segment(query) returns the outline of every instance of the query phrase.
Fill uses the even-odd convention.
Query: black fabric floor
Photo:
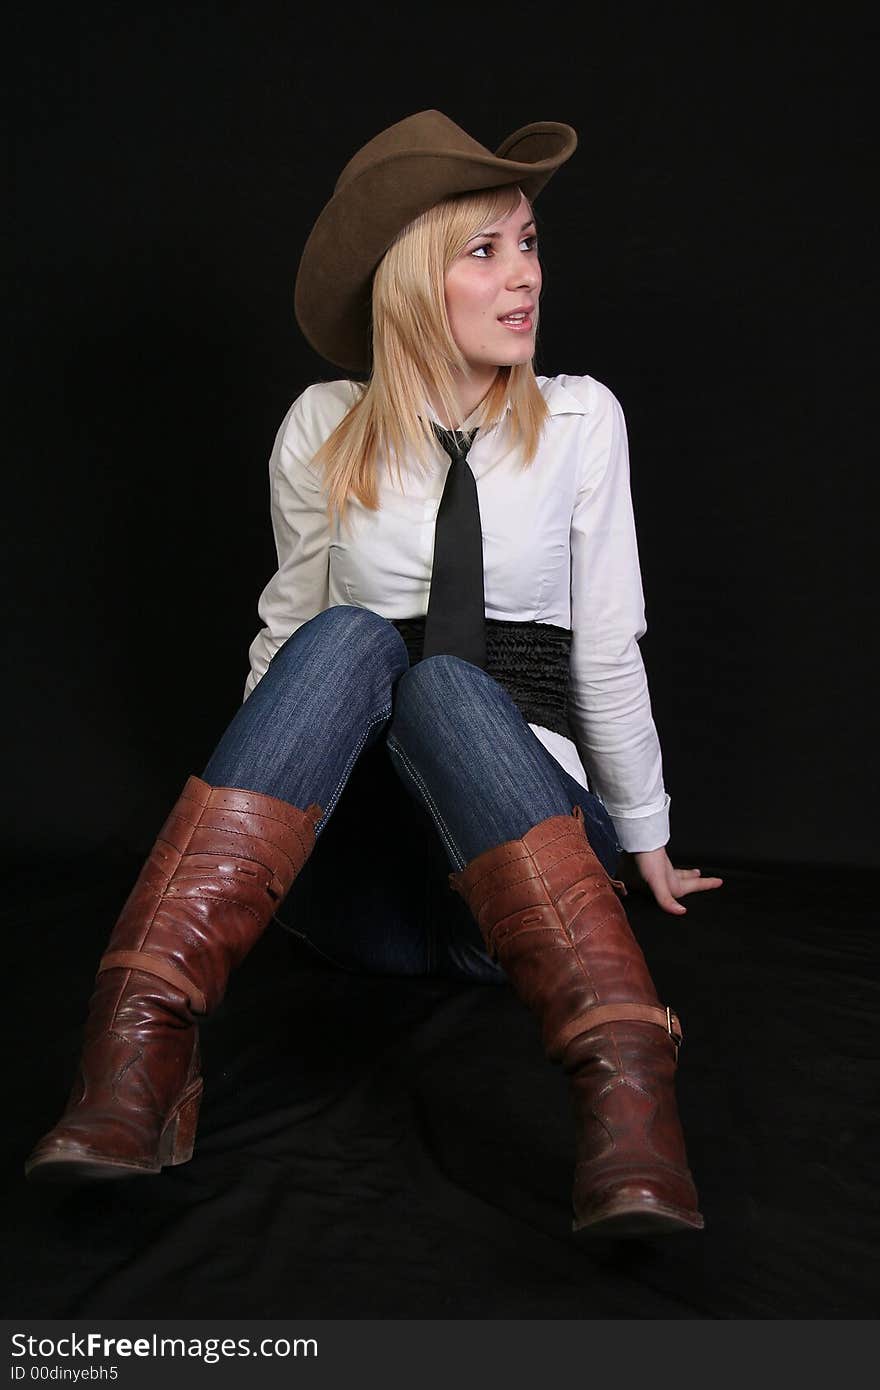
[[[706,1223],[705,1232],[592,1245],[570,1234],[571,1135],[565,1081],[543,1058],[536,1026],[508,989],[446,980],[355,976],[315,963],[274,924],[233,980],[224,1005],[202,1029],[207,1086],[194,1159],[157,1177],[70,1190],[27,1185],[21,1167],[33,1142],[55,1121],[66,1098],[95,964],[138,865],[109,854],[71,871],[22,873],[6,893],[7,1149],[5,1175],[5,1316],[472,1318],[850,1318],[875,1316],[878,1248],[876,1122],[877,991],[875,897],[870,874],[726,868],[724,889],[688,899],[689,916],[677,922],[632,893],[626,904],[662,997],[679,1010],[685,1033],[678,1083],[680,1107]]]

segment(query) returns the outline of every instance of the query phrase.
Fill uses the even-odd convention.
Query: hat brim
[[[349,371],[368,371],[372,276],[380,260],[405,225],[441,200],[459,194],[517,183],[532,201],[556,171],[574,152],[578,139],[571,126],[543,121],[521,128],[504,141],[495,155],[449,150],[417,149],[391,155],[372,164],[335,193],[320,214],[306,241],[296,278],[294,304],[297,323],[309,343],[323,358]]]

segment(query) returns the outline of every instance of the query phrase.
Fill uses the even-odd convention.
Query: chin
[[[533,340],[529,345],[525,344],[495,359],[492,363],[496,368],[527,364],[533,360],[536,348]]]

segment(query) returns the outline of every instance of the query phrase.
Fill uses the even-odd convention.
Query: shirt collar
[[[552,416],[563,414],[589,414],[589,408],[571,391],[564,386],[558,378],[549,378],[538,376],[537,381]]]
[[[572,392],[563,385],[558,378],[550,378],[538,375],[536,380],[550,412],[551,416],[562,414],[589,414],[589,408]],[[508,400],[501,416],[502,420],[512,408],[511,404]],[[473,416],[468,419],[473,420]]]
[[[587,414],[590,410],[576,395],[565,387],[558,378],[552,378],[537,376],[536,380],[548,406],[551,416],[563,414]],[[462,424],[461,428],[470,429],[477,423],[481,407],[479,405]],[[437,414],[430,405],[426,403],[426,413],[433,422],[440,423]],[[511,404],[508,400],[500,417],[502,420],[511,409]]]
[[[477,406],[458,429],[470,429],[478,423],[481,406]],[[439,418],[430,403],[426,402],[425,409],[425,414],[433,423],[440,424]]]

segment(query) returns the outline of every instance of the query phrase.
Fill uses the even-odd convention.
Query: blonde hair
[[[375,270],[372,291],[373,368],[360,396],[315,455],[314,464],[323,471],[328,497],[328,514],[343,518],[352,495],[371,511],[380,509],[376,462],[384,457],[390,475],[393,461],[400,482],[401,459],[409,454],[427,468],[436,457],[436,443],[424,406],[432,394],[450,421],[456,421],[458,408],[454,388],[455,373],[467,371],[467,363],[453,337],[446,309],[445,277],[448,267],[480,229],[517,208],[521,190],[509,186],[446,198],[403,228]],[[548,410],[530,362],[501,368],[483,402],[478,424],[485,429],[500,420],[509,404],[510,444],[520,444],[524,468],[533,462]]]

